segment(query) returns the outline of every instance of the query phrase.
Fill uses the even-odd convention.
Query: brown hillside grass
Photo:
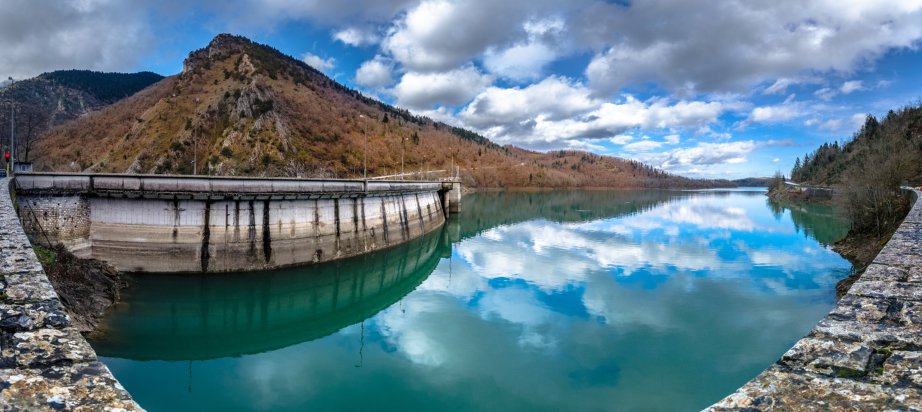
[[[463,137],[448,127],[357,95],[313,69],[270,48],[222,34],[207,48],[191,53],[180,75],[169,77],[131,97],[51,131],[36,146],[38,170],[191,174],[196,164],[198,174],[349,178],[362,177],[364,143],[366,135],[368,177],[414,171],[445,170],[458,165],[465,185],[480,187],[608,187],[612,188],[733,186],[729,182],[694,180],[671,175],[631,161],[574,151],[539,153],[513,147],[503,147]]]

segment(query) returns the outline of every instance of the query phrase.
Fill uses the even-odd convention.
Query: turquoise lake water
[[[91,341],[98,354],[141,405],[151,411],[217,410],[294,411],[360,410],[505,411],[697,411],[727,395],[773,362],[833,307],[835,282],[848,275],[852,265],[824,246],[845,235],[847,227],[827,206],[770,203],[762,190],[727,191],[595,191],[478,193],[464,197],[462,213],[432,234],[393,249],[339,262],[270,272],[218,275],[134,275],[123,299]]]

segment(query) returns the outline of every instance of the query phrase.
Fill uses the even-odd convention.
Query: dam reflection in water
[[[263,273],[198,276],[137,275],[121,303],[90,343],[125,386],[148,410],[409,410],[697,410],[722,397],[768,366],[832,307],[835,282],[849,272],[850,264],[822,246],[843,234],[846,226],[827,210],[800,205],[770,203],[761,192],[637,192],[569,191],[480,193],[465,198],[465,212],[431,235],[392,249],[345,261]]]
[[[395,302],[418,286],[434,269],[442,256],[450,254],[450,244],[445,237],[449,231],[438,230],[415,241],[376,253],[312,267],[248,273],[195,275],[147,274],[128,275],[131,287],[91,340],[100,355],[136,359],[181,360],[208,359],[264,352],[323,337],[371,316]]]

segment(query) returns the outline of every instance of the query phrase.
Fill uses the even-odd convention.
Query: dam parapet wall
[[[124,272],[222,272],[260,270],[334,260],[382,249],[419,237],[441,226],[450,210],[460,210],[460,184],[455,182],[322,180],[194,177],[184,176],[38,174],[21,174],[16,176],[15,186],[24,228],[32,240],[41,243],[62,243],[78,256],[100,259]],[[446,205],[455,196],[458,206]]]
[[[774,364],[729,396],[706,410],[711,411],[826,410],[922,411],[922,202],[917,201],[921,192],[914,190],[914,205],[902,223],[872,263],[831,312],[817,324],[809,334],[795,344]]]
[[[94,351],[72,324],[35,254],[17,216],[9,191],[9,179],[3,178],[0,182],[0,409],[45,411],[66,410],[117,410],[138,411],[142,410],[111,374],[107,367],[98,360]]]

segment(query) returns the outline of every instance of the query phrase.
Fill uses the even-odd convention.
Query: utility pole
[[[10,148],[10,169],[13,175],[15,173],[15,144],[14,131],[15,129],[14,106],[11,93],[10,105],[11,115],[11,125]],[[8,86],[12,89],[14,81],[13,77],[9,77],[10,85]]]

